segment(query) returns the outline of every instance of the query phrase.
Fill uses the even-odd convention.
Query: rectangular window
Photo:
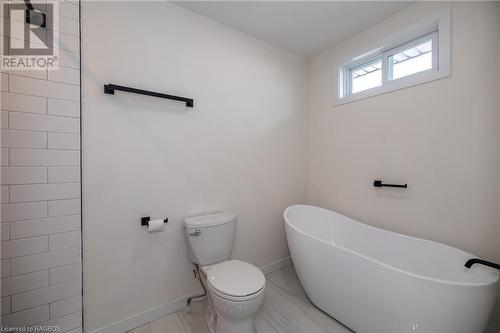
[[[450,76],[450,10],[444,10],[433,15],[420,22],[402,29],[389,36],[382,41],[370,43],[373,50],[356,56],[339,67],[339,92],[336,104],[343,104],[356,100],[392,91]]]
[[[347,77],[345,90],[348,96],[370,89],[384,85],[387,82],[395,80],[428,70],[437,69],[437,57],[433,57],[433,54],[437,54],[437,32],[433,32],[399,46],[381,53],[360,64],[358,63],[346,66],[344,75]]]

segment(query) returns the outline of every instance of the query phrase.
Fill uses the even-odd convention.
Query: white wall
[[[362,51],[367,41],[379,39],[448,5],[443,3],[421,3],[414,5],[364,32],[349,39],[312,59],[309,78],[309,103],[310,121],[308,197],[310,203],[329,208],[371,225],[452,245],[491,260],[500,261],[499,162],[499,75],[495,69],[499,64],[498,3],[452,3],[452,77],[335,107],[337,87],[336,71],[343,56],[357,50]],[[410,184],[408,190],[376,190],[371,186],[374,179]]]
[[[499,290],[499,295],[497,298],[497,303],[490,323],[491,331],[490,333],[500,333],[500,288]],[[497,74],[500,81],[500,41],[497,44],[497,57],[498,61],[497,66]],[[497,5],[497,36],[500,36],[500,5]],[[499,114],[500,114],[500,82],[498,85],[497,101],[497,105]],[[499,218],[500,216],[500,194],[499,197],[498,202]],[[500,133],[500,115],[498,118],[499,122],[499,126],[498,131]],[[499,136],[498,146],[500,147],[500,135]],[[497,258],[500,258],[500,246],[499,251]],[[500,234],[500,220],[498,226]],[[496,176],[500,178],[500,174]]]
[[[187,255],[182,223],[185,217],[215,210],[228,210],[240,216],[234,256],[261,266],[288,256],[281,213],[289,204],[306,201],[306,145],[307,123],[305,89],[307,69],[303,60],[168,3],[106,2],[84,2],[82,6],[83,174],[84,290],[85,330],[91,331],[198,290],[200,285],[193,280]],[[186,109],[178,103],[128,94],[105,95],[102,88],[106,82],[192,97],[196,100],[194,109]],[[146,215],[171,218],[163,233],[149,234],[139,224],[139,218]]]
[[[81,244],[80,191],[80,136],[79,9],[78,3],[59,1],[59,44],[54,46],[59,49],[60,68],[53,71],[6,71],[2,73],[1,100],[1,228],[1,328],[30,326],[35,324],[60,326],[61,332],[81,333],[82,317]]]

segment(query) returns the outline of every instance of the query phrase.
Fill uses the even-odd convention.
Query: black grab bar
[[[193,99],[189,98],[172,95],[161,93],[144,90],[140,89],[117,85],[113,84],[104,84],[104,93],[109,94],[114,94],[116,90],[132,93],[150,96],[168,99],[182,102],[186,103],[186,107],[192,108],[194,103]]]
[[[384,183],[380,180],[376,180],[373,182],[373,186],[376,187],[387,187],[402,188],[406,188],[409,186],[406,184],[388,184]]]
[[[472,258],[474,259],[469,259],[465,264],[464,266],[470,269],[474,264],[480,264],[494,268],[500,270],[500,265],[495,263],[480,259],[476,258]]]

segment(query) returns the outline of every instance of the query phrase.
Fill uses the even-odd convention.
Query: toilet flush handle
[[[195,232],[191,233],[190,232],[190,236],[199,236],[201,235],[201,231],[200,229],[196,229]]]

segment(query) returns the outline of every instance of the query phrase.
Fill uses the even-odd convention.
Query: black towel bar
[[[376,187],[387,187],[402,188],[406,188],[409,186],[406,184],[402,184],[404,185],[398,184],[385,184],[380,180],[376,180],[373,182],[373,186]]]
[[[104,84],[104,93],[109,94],[114,94],[115,90],[150,96],[168,99],[187,103],[186,104],[186,107],[193,107],[194,103],[193,99],[172,95],[161,93],[144,90],[135,88],[128,87],[112,84]]]
[[[25,4],[27,8],[25,11],[25,23],[38,26],[38,27],[42,28],[46,28],[47,26],[47,14],[37,9],[36,10],[30,0],[24,0]]]

